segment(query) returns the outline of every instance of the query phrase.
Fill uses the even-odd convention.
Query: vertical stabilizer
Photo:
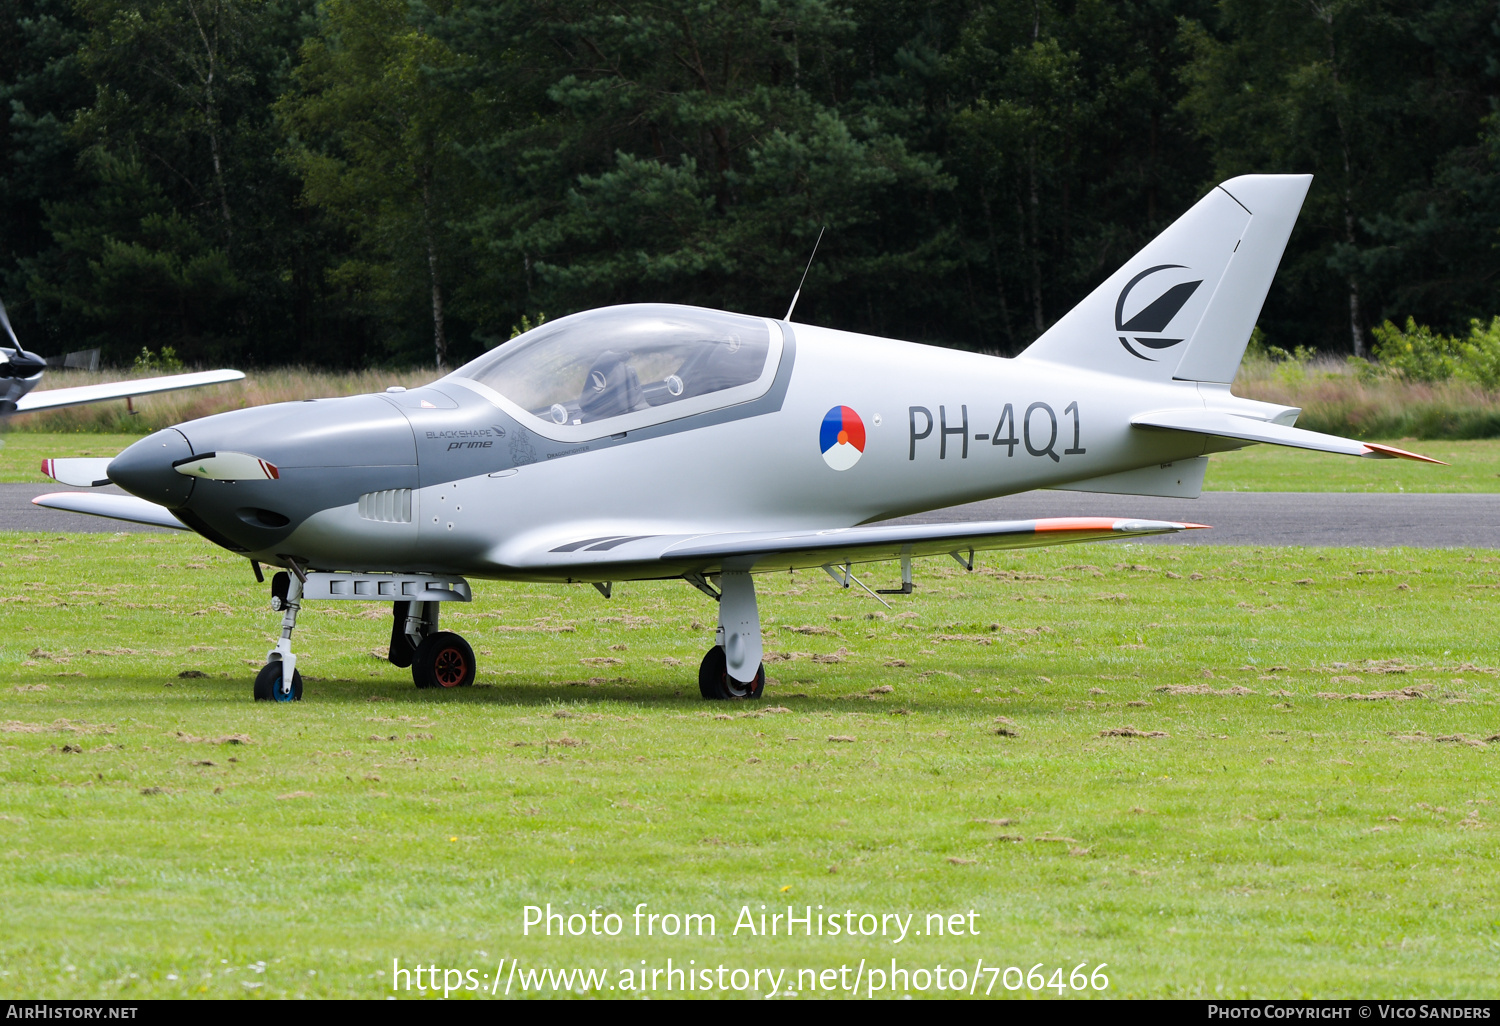
[[[1254,175],[1235,178],[1218,186],[1121,267],[1026,350],[1020,358],[1093,369],[1137,379],[1230,382],[1234,376],[1311,181],[1311,175]]]

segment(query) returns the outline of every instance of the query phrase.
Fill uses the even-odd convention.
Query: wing
[[[1130,423],[1139,427],[1183,432],[1377,459],[1399,458],[1446,465],[1441,461],[1394,447],[1358,441],[1219,411],[1200,409],[1153,411],[1133,417]]]
[[[699,535],[604,535],[563,540],[542,550],[507,554],[506,568],[579,580],[623,579],[627,576],[674,576],[730,569],[761,572],[989,550],[1034,547],[1172,533],[1206,526],[1197,524],[1117,518],[1057,518],[1032,520],[852,527],[819,531],[734,533]]]
[[[179,530],[189,529],[164,507],[133,496],[87,492],[61,492],[41,495],[34,498],[31,502],[42,507],[115,519]]]
[[[242,380],[245,376],[242,372],[225,369],[155,377],[100,384],[51,389],[29,393],[18,401],[16,412],[21,413],[97,402]]]

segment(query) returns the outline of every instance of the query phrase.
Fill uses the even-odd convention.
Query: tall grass
[[[1348,364],[1326,357],[1304,361],[1290,360],[1277,362],[1248,355],[1232,387],[1235,395],[1302,408],[1297,427],[1361,439],[1404,438],[1461,440],[1500,437],[1500,394],[1474,383],[1454,379],[1433,383],[1412,381],[1393,376],[1362,374]]]
[[[1277,362],[1251,353],[1242,364],[1232,390],[1240,396],[1302,408],[1298,427],[1358,438],[1478,439],[1500,437],[1500,394],[1464,380],[1427,383],[1359,373],[1348,365],[1328,357]],[[394,384],[414,387],[431,382],[439,375],[430,367],[342,372],[292,367],[250,372],[242,382],[134,399],[132,414],[123,400],[12,417],[6,429],[13,431],[147,433],[210,414],[271,403],[376,392]],[[119,380],[148,375],[108,370],[97,372],[49,370],[44,385],[49,389]]]
[[[431,367],[350,372],[332,372],[302,367],[289,367],[248,373],[245,381],[143,397],[132,400],[133,414],[124,399],[16,416],[9,421],[8,430],[40,432],[96,432],[145,434],[186,421],[225,411],[282,402],[377,392],[395,384],[413,388],[431,382],[439,375]],[[44,389],[61,388],[153,376],[147,372],[53,370],[46,373]]]

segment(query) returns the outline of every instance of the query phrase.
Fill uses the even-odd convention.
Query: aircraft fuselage
[[[1133,428],[1129,419],[1143,410],[1203,405],[1207,388],[1215,408],[1265,406],[1231,397],[1223,386],[1137,381],[1036,361],[1005,359],[802,325],[767,322],[783,339],[776,375],[766,393],[747,402],[620,432],[566,432],[502,406],[459,375],[407,391],[274,405],[210,416],[158,433],[125,450],[110,468],[111,476],[136,494],[161,503],[205,536],[252,559],[329,570],[453,573],[492,579],[564,580],[555,569],[529,568],[527,555],[577,538],[810,529],[846,526],[1201,456],[1203,437]],[[219,481],[183,476],[172,464],[224,450],[248,450],[278,468],[277,479]],[[843,470],[820,450],[820,426],[840,406],[864,429],[863,448]],[[610,561],[605,547],[595,577],[570,569],[568,580],[664,576],[661,563],[634,568]]]

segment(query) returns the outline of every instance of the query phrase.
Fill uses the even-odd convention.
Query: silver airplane
[[[22,347],[10,322],[4,304],[0,301],[0,324],[11,343],[9,347],[0,342],[0,420],[15,414],[80,405],[122,398],[129,399],[145,395],[241,380],[246,375],[236,370],[213,370],[47,390],[36,392],[32,391],[42,382],[47,363],[44,358]],[[82,484],[107,484],[106,480],[96,479]],[[80,483],[70,480],[64,483]]]
[[[190,530],[252,562],[284,568],[272,579],[272,608],[283,613],[280,640],[255,680],[256,699],[294,700],[303,693],[291,639],[301,604],[313,599],[391,602],[390,662],[410,668],[417,687],[463,687],[476,679],[474,651],[459,635],[438,629],[442,603],[471,599],[470,579],[591,583],[607,598],[615,581],[681,578],[718,603],[718,633],[698,672],[707,699],[759,698],[766,682],[754,575],[820,566],[844,587],[867,587],[851,572],[854,562],[900,560],[903,594],[912,592],[912,558],[949,555],[971,569],[975,552],[1170,533],[1200,526],[1121,517],[908,525],[880,524],[893,517],[1036,488],[1197,497],[1209,453],[1266,443],[1372,458],[1426,457],[1293,427],[1300,410],[1235,397],[1229,389],[1311,180],[1309,176],[1245,176],[1219,185],[1016,358],[986,356],[743,314],[660,304],[614,306],[568,316],[533,329],[426,387],[233,411],[147,436],[111,460],[54,462],[59,479],[112,481],[131,495],[65,492],[34,499],[42,506]]]

